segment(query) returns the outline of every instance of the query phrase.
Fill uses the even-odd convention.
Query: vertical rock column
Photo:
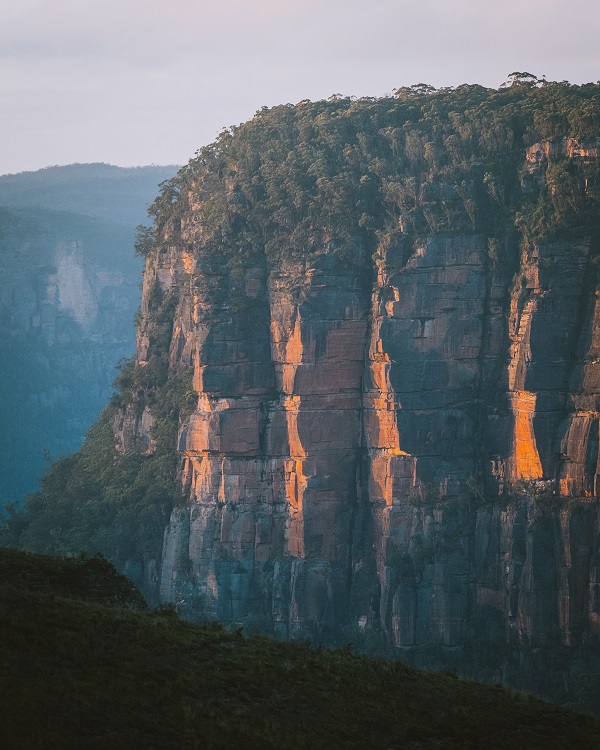
[[[527,251],[523,252],[521,273],[517,278],[511,294],[509,325],[509,334],[511,342],[508,366],[508,401],[513,417],[512,449],[507,464],[507,474],[513,481],[522,480],[535,480],[543,478],[543,471],[533,426],[533,421],[536,414],[537,397],[535,392],[525,390],[525,382],[531,357],[531,335],[532,321],[540,299],[544,297],[545,291],[540,287],[537,258],[527,258]]]
[[[599,428],[600,412],[600,401],[598,394],[600,390],[600,285],[593,281],[594,270],[590,268],[586,272],[589,279],[585,309],[585,324],[581,331],[576,361],[572,371],[569,386],[571,412],[562,428],[558,474],[560,495],[567,496],[597,497],[600,490]]]
[[[373,299],[372,330],[365,398],[365,440],[369,456],[369,488],[374,517],[377,569],[381,589],[379,613],[381,625],[391,643],[408,648],[424,645],[456,646],[461,642],[468,617],[469,585],[469,531],[454,503],[475,470],[478,449],[477,431],[482,325],[485,306],[485,260],[483,238],[474,235],[432,239],[412,252],[408,259],[402,246],[381,249],[377,260],[379,279]]]
[[[510,291],[508,382],[508,404],[512,417],[501,473],[507,480],[508,489],[518,493],[517,509],[502,514],[503,554],[498,562],[505,588],[504,614],[509,633],[518,641],[533,646],[545,646],[560,639],[566,645],[573,645],[581,630],[581,617],[587,585],[591,541],[583,519],[587,512],[566,507],[559,511],[560,496],[582,497],[594,483],[598,458],[596,398],[586,393],[582,383],[588,375],[594,382],[593,350],[583,320],[589,319],[590,311],[584,312],[592,290],[586,291],[589,243],[564,241],[522,246],[520,268]],[[570,620],[576,611],[578,623],[573,631]],[[575,575],[574,558],[579,561]]]
[[[175,322],[172,355],[194,362],[194,387],[198,395],[198,406],[180,432],[179,447],[185,505],[175,511],[165,537],[161,597],[192,619],[216,618],[223,622],[250,625],[291,637],[334,631],[345,619],[348,597],[353,518],[357,502],[357,476],[361,453],[361,395],[368,308],[367,280],[358,270],[360,264],[344,264],[335,255],[324,251],[307,264],[283,263],[272,273],[267,286],[259,268],[247,269],[244,292],[233,295],[229,272],[203,261],[202,273],[195,276],[190,315],[182,299]]]
[[[174,512],[165,540],[161,599],[175,603],[184,614],[193,619],[215,618],[225,622],[237,623],[264,615],[263,572],[282,531],[275,529],[276,515],[265,493],[261,438],[264,401],[273,390],[273,375],[269,347],[269,324],[264,272],[260,267],[248,267],[243,278],[233,279],[226,268],[203,261],[202,273],[194,276],[191,326],[188,332],[183,318],[174,324],[181,339],[178,350],[188,352],[194,364],[194,388],[198,395],[197,408],[180,431],[181,479],[187,504]]]
[[[363,360],[367,326],[367,281],[353,264],[344,264],[332,252],[314,257],[309,265],[286,263],[272,274],[270,285],[271,323],[271,348],[275,371],[276,400],[271,405],[267,435],[267,455],[280,457],[284,475],[280,485],[287,515],[284,557],[277,562],[274,583],[277,602],[274,613],[278,631],[285,635],[309,635],[314,627],[319,632],[333,632],[344,620],[348,601],[352,526],[357,500],[357,479],[361,447],[360,415]]]
[[[416,491],[416,458],[401,449],[396,410],[399,405],[390,381],[391,360],[381,338],[381,329],[384,318],[393,313],[394,305],[400,301],[399,291],[388,279],[388,247],[381,247],[375,255],[377,280],[371,297],[370,334],[365,369],[363,400],[363,427],[368,466],[367,491],[373,514],[376,569],[381,591],[379,610],[376,616],[392,642],[400,640],[414,642],[415,604],[413,592],[407,591],[402,604],[404,628],[404,638],[390,631],[394,593],[398,590],[394,572],[388,563],[394,556],[399,533],[403,534],[405,543],[412,532],[409,527],[412,522],[403,511],[407,509],[412,495]],[[358,617],[369,624],[370,612],[366,612]]]
[[[283,460],[284,493],[287,511],[285,542],[285,554],[294,558],[303,559],[305,554],[304,535],[303,497],[307,484],[307,479],[304,473],[304,460],[306,456],[298,431],[298,418],[301,401],[301,396],[295,394],[295,383],[297,368],[302,363],[303,351],[300,308],[290,298],[294,293],[290,294],[281,280],[273,280],[271,287],[271,342],[272,358],[275,365],[275,386],[280,395],[277,407],[283,412],[284,420],[283,429],[275,439],[282,440],[278,450],[289,453]],[[274,445],[276,453],[278,447]]]

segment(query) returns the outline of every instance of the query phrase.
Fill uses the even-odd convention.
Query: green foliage
[[[152,250],[155,239],[154,231],[152,227],[141,225],[136,226],[136,237],[134,249],[137,256],[146,257],[149,255]]]
[[[593,182],[596,166],[571,160],[567,172],[551,154],[546,185],[532,182],[523,191],[519,174],[525,147],[545,139],[597,137],[600,116],[600,86],[589,84],[582,86],[543,81],[528,73],[512,73],[511,85],[496,91],[476,85],[436,90],[424,84],[397,90],[394,98],[356,99],[337,97],[313,103],[306,101],[259,111],[253,120],[223,132],[215,143],[202,149],[176,177],[164,183],[161,194],[151,207],[158,233],[165,232],[177,243],[182,217],[192,217],[202,226],[202,237],[193,243],[194,253],[238,263],[264,255],[271,264],[305,257],[326,247],[348,260],[360,263],[362,248],[373,252],[379,238],[396,230],[400,218],[404,234],[418,238],[430,233],[471,230],[484,232],[512,221],[518,211],[518,225],[530,240],[545,239],[566,228],[589,233],[589,222],[597,222],[597,197],[581,190],[585,180]]]
[[[87,557],[81,552],[77,557],[65,558],[50,557],[10,549],[0,548],[0,580],[13,589],[23,590],[108,606],[116,606],[143,609],[147,608],[145,601],[128,578],[118,574],[114,567],[102,556]]]
[[[130,446],[123,452],[116,451],[113,423],[116,413],[114,404],[107,407],[98,422],[92,427],[80,452],[54,463],[42,481],[42,490],[27,497],[24,509],[13,515],[3,533],[4,542],[39,552],[61,554],[73,554],[82,551],[90,555],[101,553],[121,567],[130,561],[161,560],[163,531],[174,505],[182,497],[175,480],[176,456],[174,449],[180,409],[189,409],[190,373],[186,372],[170,381],[165,391],[165,398],[157,409],[153,437],[155,444],[153,452],[147,455],[139,446]]]
[[[424,747],[552,750],[595,747],[600,726],[597,721],[497,687],[486,687],[457,678],[454,673],[428,674],[397,662],[370,659],[353,654],[348,648],[328,652],[302,644],[277,642],[261,636],[244,637],[213,626],[200,627],[181,622],[172,612],[101,606],[102,597],[119,600],[122,584],[103,562],[43,559],[0,550],[0,601],[0,717],[5,747],[32,748],[175,748],[357,748]],[[87,588],[101,592],[91,597]]]

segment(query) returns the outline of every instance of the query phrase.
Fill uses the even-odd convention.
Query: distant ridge
[[[126,168],[103,163],[84,164],[76,163],[71,165],[50,166],[39,170],[0,175],[0,205],[10,207],[32,206],[74,212],[120,224],[135,225],[146,221],[145,209],[155,197],[159,183],[172,177],[179,169],[179,165],[151,165]]]

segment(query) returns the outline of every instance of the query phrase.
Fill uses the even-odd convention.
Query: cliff
[[[133,450],[146,468],[170,454],[178,486],[160,555],[135,560],[113,546],[113,555],[146,588],[191,620],[213,619],[286,637],[353,641],[367,648],[390,648],[420,666],[447,666],[589,707],[600,662],[600,520],[598,498],[600,356],[598,86],[519,84],[497,92],[473,85],[431,93],[409,88],[385,100],[333,100],[265,110],[197,155],[165,188],[153,206],[156,220],[148,245],[136,359],[109,414],[122,462]]]
[[[73,165],[0,177],[0,231],[0,422],[0,514],[4,517],[4,503],[18,501],[39,486],[39,478],[47,467],[44,454],[56,457],[80,449],[86,432],[110,397],[118,361],[131,355],[135,347],[134,314],[139,301],[140,262],[131,254],[135,225],[143,220],[144,213],[161,180],[174,173],[175,168],[153,167],[129,170],[105,165]]]

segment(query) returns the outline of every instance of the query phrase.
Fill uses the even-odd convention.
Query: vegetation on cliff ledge
[[[397,90],[394,97],[353,99],[336,97],[317,102],[308,101],[261,110],[251,121],[223,132],[215,143],[203,148],[174,178],[164,183],[162,191],[150,209],[155,217],[155,244],[184,242],[191,223],[202,226],[201,238],[192,249],[205,256],[224,255],[234,265],[247,256],[265,253],[272,264],[286,257],[301,258],[328,245],[350,259],[357,245],[374,251],[379,241],[401,234],[417,242],[427,235],[468,230],[501,237],[509,226],[520,229],[531,239],[548,238],[562,231],[597,232],[600,183],[598,160],[570,161],[564,149],[550,149],[546,180],[530,177],[524,169],[524,150],[534,144],[572,138],[578,146],[596,146],[600,127],[600,86],[539,81],[516,78],[511,86],[494,90],[475,85],[437,90],[421,85]]]
[[[590,717],[580,716],[497,687],[483,687],[446,674],[428,674],[397,663],[365,659],[345,651],[327,652],[302,644],[279,643],[260,636],[244,637],[215,626],[199,627],[182,622],[171,612],[151,612],[140,607],[140,597],[102,560],[60,560],[0,549],[0,716],[4,746],[15,748],[176,748],[358,748],[425,747],[466,748],[591,749],[597,746],[600,724]]]

